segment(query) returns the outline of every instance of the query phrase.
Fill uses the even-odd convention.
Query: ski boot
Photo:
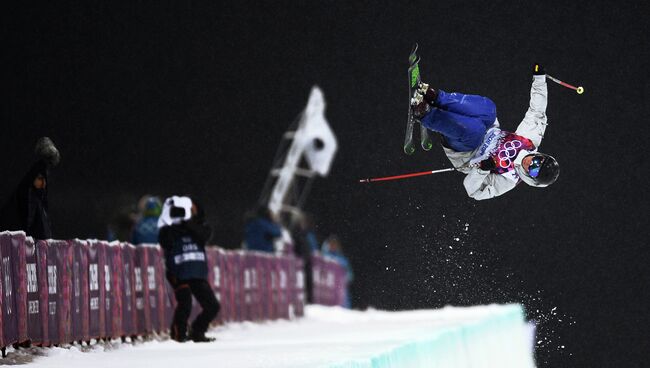
[[[434,106],[437,98],[437,91],[434,89],[429,87],[427,83],[420,82],[411,100],[412,110],[413,108],[413,114],[415,118],[420,119],[426,115],[427,113],[431,111],[431,107]]]
[[[429,104],[432,106],[437,106],[436,102],[438,95],[437,91],[433,88],[431,88],[428,84],[421,82],[420,83],[417,90],[419,93],[423,95],[423,99]]]

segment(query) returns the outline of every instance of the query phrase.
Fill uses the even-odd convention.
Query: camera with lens
[[[181,219],[185,218],[186,214],[186,209],[182,207],[178,207],[174,206],[170,208],[170,217],[173,219]]]

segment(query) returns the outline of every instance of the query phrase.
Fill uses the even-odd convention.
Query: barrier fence
[[[36,345],[47,346],[94,340],[133,337],[168,332],[176,300],[164,276],[164,258],[161,248],[156,245],[134,246],[130,244],[97,240],[51,240],[35,242],[22,232],[1,232],[0,237],[0,348],[26,342]],[[302,260],[292,256],[281,256],[249,251],[229,251],[216,247],[207,247],[208,279],[222,307],[215,323],[295,318],[303,315],[305,300],[305,280]],[[346,271],[333,260],[315,254],[312,258],[314,303],[328,305],[342,305],[346,286]],[[199,303],[194,303],[193,316],[200,311]]]

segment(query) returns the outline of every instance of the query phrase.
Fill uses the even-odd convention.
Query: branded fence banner
[[[284,256],[285,263],[286,281],[285,294],[286,298],[285,305],[285,312],[286,318],[291,319],[295,318],[295,303],[294,299],[295,295],[295,261],[294,257],[288,256]]]
[[[121,270],[120,277],[122,286],[119,290],[121,291],[122,308],[122,336],[134,336],[138,334],[137,325],[136,291],[135,290],[136,285],[135,278],[135,269],[137,266],[135,262],[135,247],[127,243],[120,244],[121,252]]]
[[[46,245],[44,241],[40,241],[35,244],[31,237],[24,240],[25,255],[24,276],[26,281],[27,323],[27,338],[33,345],[42,345],[46,344],[47,318],[47,287],[45,265],[45,261],[47,254]]]
[[[286,256],[286,255],[281,257],[278,261],[280,265],[279,274],[279,283],[280,295],[279,306],[280,310],[279,317],[285,319],[290,318],[290,303],[291,305],[290,297],[289,272],[291,268],[291,264],[293,263],[292,257]]]
[[[280,318],[281,314],[280,299],[281,290],[280,289],[280,274],[281,264],[278,258],[272,258],[270,264],[271,296],[271,314],[270,318],[274,320]]]
[[[260,315],[262,319],[270,319],[271,317],[271,268],[272,255],[264,253],[259,255],[259,259],[257,267],[259,276],[258,278],[259,286],[259,297],[261,306]]]
[[[149,283],[147,275],[148,259],[148,253],[146,247],[139,246],[135,248],[134,267],[136,310],[136,330],[142,334],[148,334],[152,332],[151,313],[149,302]]]
[[[96,339],[106,337],[105,302],[105,286],[104,271],[106,264],[106,244],[100,241],[90,240],[88,243],[88,282],[89,304],[89,336]]]
[[[67,241],[55,240],[49,240],[43,243],[47,255],[46,259],[47,313],[48,325],[47,336],[50,344],[55,344],[68,343],[73,341],[71,316],[72,270],[73,257],[71,244]],[[45,299],[42,299],[43,304]]]
[[[223,314],[224,308],[223,304],[221,280],[222,269],[221,268],[219,250],[214,247],[207,247],[206,252],[208,272],[208,281],[213,290],[215,297],[221,305],[221,309],[218,316],[213,323],[214,324],[218,323],[223,321]]]
[[[325,296],[324,305],[335,305],[335,295],[334,291],[332,287],[334,283],[334,273],[332,268],[327,259],[324,259],[322,265],[320,277],[321,277],[321,284],[320,286]]]
[[[292,299],[294,302],[294,307],[295,315],[300,317],[304,315],[305,295],[305,282],[304,267],[304,263],[302,259],[294,258],[294,264],[295,270],[292,274],[294,277],[293,288],[293,295]]]
[[[72,284],[71,301],[70,305],[71,309],[72,331],[73,340],[78,342],[90,340],[89,327],[89,281],[88,242],[84,240],[75,239],[71,241],[72,255]]]
[[[244,294],[244,252],[237,251],[233,251],[231,259],[232,265],[231,270],[233,278],[232,286],[234,289],[234,299],[235,303],[234,310],[235,312],[234,321],[245,321]]]
[[[163,250],[158,246],[154,244],[139,245],[139,247],[147,247],[147,262],[149,266],[147,271],[149,294],[149,305],[152,325],[152,329],[158,332],[168,331],[171,326],[176,302],[173,289],[167,280],[165,273],[165,260]]]
[[[255,287],[254,285],[256,281],[254,279],[255,272],[254,267],[255,262],[254,255],[250,253],[241,254],[242,278],[242,296],[243,318],[246,320],[255,320],[254,311],[253,296]]]
[[[321,285],[321,270],[323,266],[323,258],[315,255],[311,257],[312,271],[312,292],[313,302],[316,304],[323,304],[326,300],[326,295],[324,295],[325,290]]]
[[[250,271],[250,277],[252,305],[252,313],[250,319],[254,321],[259,321],[263,319],[263,307],[261,303],[262,294],[261,283],[261,279],[263,275],[261,272],[261,264],[262,260],[261,253],[257,252],[247,253],[248,261],[248,267]]]
[[[5,316],[5,290],[7,290],[5,283],[6,281],[4,277],[4,269],[2,259],[3,259],[2,252],[4,240],[6,236],[6,232],[1,232],[0,235],[0,347],[4,347],[9,343],[5,342],[5,325],[4,321],[6,317]],[[11,288],[7,289],[10,290]]]
[[[222,314],[221,319],[224,321],[234,321],[236,316],[235,305],[235,289],[234,285],[235,281],[235,274],[233,271],[233,266],[231,260],[233,257],[231,253],[220,249],[218,253],[220,265],[220,280],[222,289],[221,294],[221,310],[220,314]]]
[[[164,331],[170,326],[166,323],[164,303],[165,291],[164,285],[166,281],[163,276],[164,268],[162,250],[153,244],[152,246],[146,246],[147,254],[147,285],[151,322],[153,331]]]
[[[28,248],[32,247],[36,248],[37,278],[39,299],[38,303],[40,311],[41,333],[42,335],[40,345],[49,345],[53,343],[49,337],[49,310],[50,292],[48,284],[48,246],[47,242],[40,240],[35,244],[32,238],[28,237],[25,242],[27,267],[30,263],[27,259]],[[30,340],[34,345],[39,343],[30,336]],[[29,273],[26,268],[26,276],[29,282]],[[30,322],[28,319],[28,332],[30,327]],[[29,313],[29,303],[28,305],[28,315]],[[29,292],[29,284],[27,288]]]
[[[333,281],[333,273],[329,266],[327,260],[322,256],[316,255],[312,257],[313,287],[314,302],[317,304],[328,305],[335,305],[333,294],[333,292],[329,286]]]
[[[275,310],[274,319],[284,318],[283,304],[283,300],[284,292],[282,287],[283,281],[283,276],[287,276],[286,275],[283,269],[284,266],[282,257],[279,257],[273,261],[274,267],[275,283],[274,292],[275,296],[274,301]],[[284,280],[284,285],[286,289],[286,280]]]
[[[346,298],[348,279],[347,270],[335,261],[331,259],[329,267],[333,270],[334,278],[333,283],[327,286],[333,290],[334,304],[332,305],[343,306],[346,304]]]
[[[2,302],[2,346],[6,346],[18,342],[18,322],[16,302],[16,297],[14,289],[15,280],[13,274],[13,265],[16,261],[12,254],[12,241],[10,232],[2,232],[0,235],[0,251],[1,261],[0,266],[2,269],[2,292],[1,296]]]
[[[18,342],[23,342],[28,340],[27,325],[27,291],[26,268],[26,262],[25,245],[26,237],[24,232],[13,232],[11,235],[11,267],[13,275],[13,282],[12,284],[15,301],[15,317],[18,319],[17,324]]]
[[[336,305],[343,306],[345,301],[345,290],[347,282],[347,271],[334,259],[317,254],[312,256],[313,274],[313,283],[314,303],[318,304],[335,306]]]
[[[105,328],[107,336],[114,337],[119,337],[124,336],[123,325],[123,300],[124,264],[122,258],[122,248],[119,242],[114,242],[106,244],[106,263],[104,268],[105,294],[105,318],[106,326]]]

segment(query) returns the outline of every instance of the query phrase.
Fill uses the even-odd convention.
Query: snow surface
[[[210,330],[209,335],[217,338],[217,342],[200,344],[192,343],[179,344],[173,341],[153,341],[133,344],[125,343],[98,344],[83,350],[78,347],[40,349],[27,366],[40,367],[92,368],[107,367],[141,368],[154,367],[186,367],[191,368],[212,367],[284,367],[420,367],[533,367],[531,327],[524,322],[522,309],[519,305],[491,306],[460,308],[447,307],[443,309],[400,312],[368,311],[352,311],[335,307],[307,306],[305,318],[291,321],[284,320],[260,323],[233,323]]]

